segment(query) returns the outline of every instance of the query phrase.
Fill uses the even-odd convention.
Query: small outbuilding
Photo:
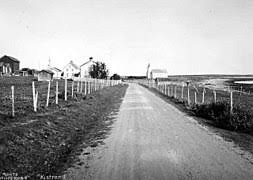
[[[38,77],[38,81],[49,81],[53,80],[53,77],[54,73],[52,71],[48,70],[41,70],[40,72],[39,70]]]
[[[168,73],[166,69],[152,69],[150,73],[150,79],[165,78],[169,77],[168,76]]]

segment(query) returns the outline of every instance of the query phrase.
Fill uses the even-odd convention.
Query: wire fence
[[[193,105],[206,104],[222,102],[230,105],[231,112],[233,112],[233,108],[239,106],[244,109],[249,111],[253,111],[253,97],[249,91],[242,91],[242,89],[234,86],[224,86],[221,88],[216,88],[201,84],[191,82],[169,81],[165,81],[157,82],[153,80],[143,80],[139,82],[149,88],[155,89],[166,96],[174,98],[186,103],[190,106]]]
[[[94,92],[102,89],[109,86],[114,86],[120,84],[122,80],[107,80],[87,78],[74,78],[73,80],[61,79],[55,79],[51,81],[38,81],[32,77],[26,77],[13,76],[9,77],[0,77],[0,114],[4,115],[8,115],[15,116],[31,112],[36,112],[41,109],[48,107],[53,104],[59,104],[75,98],[78,96],[85,96]]]

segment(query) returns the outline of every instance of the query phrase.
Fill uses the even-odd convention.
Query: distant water
[[[251,81],[234,81],[234,83],[239,84],[253,84],[253,80],[249,80]]]

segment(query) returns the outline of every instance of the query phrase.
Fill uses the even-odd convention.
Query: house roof
[[[165,69],[152,69],[151,72],[154,73],[167,73],[167,70]]]
[[[75,65],[73,61],[70,61],[69,65],[70,63],[74,68],[79,69],[79,65],[78,67],[76,64]]]
[[[91,58],[90,60],[86,62],[79,66],[81,67],[85,65],[91,63],[89,62],[93,62]]]
[[[51,71],[56,71],[61,72],[61,70],[55,67],[51,67],[47,69]]]
[[[54,74],[55,73],[49,70],[42,70],[38,72],[45,72],[50,74]]]
[[[15,58],[10,56],[5,55],[0,58],[0,59],[4,58],[8,58],[13,61],[15,62],[19,62],[17,63],[21,62]]]

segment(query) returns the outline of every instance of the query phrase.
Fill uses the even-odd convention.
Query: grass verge
[[[58,106],[53,106],[37,114],[33,113],[25,115],[27,116],[16,117],[10,121],[5,119],[7,123],[1,122],[0,131],[0,177],[17,175],[20,177],[27,177],[27,179],[39,179],[39,177],[61,175],[66,168],[75,161],[76,155],[83,146],[95,146],[102,142],[102,140],[108,132],[110,125],[114,120],[109,117],[113,113],[117,113],[128,85],[119,85],[114,87],[108,87],[94,93],[86,97],[82,97],[78,99],[74,99]]]

